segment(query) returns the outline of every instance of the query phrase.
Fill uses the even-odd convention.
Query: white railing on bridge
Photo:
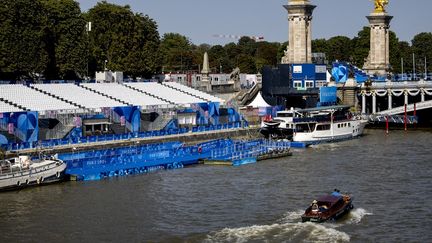
[[[381,88],[385,89],[392,88],[431,88],[432,86],[432,81],[405,81],[403,82],[373,82],[371,86],[369,87],[374,88]]]
[[[430,101],[421,102],[407,105],[407,112],[411,112],[414,111],[414,105],[416,110],[420,110],[425,109],[432,108],[432,100],[428,100]],[[401,114],[405,112],[405,106],[401,106],[401,107],[394,108],[389,110],[385,110],[377,113],[377,115],[392,115]]]

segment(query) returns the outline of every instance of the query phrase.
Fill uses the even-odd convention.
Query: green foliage
[[[239,67],[243,73],[256,73],[266,65],[275,65],[280,62],[288,43],[257,42],[249,37],[242,37],[238,42],[212,46],[207,44],[193,45],[186,36],[176,33],[166,33],[161,39],[157,30],[157,23],[148,16],[140,13],[134,13],[128,5],[120,6],[103,1],[98,3],[86,13],[81,13],[77,0],[0,0],[0,79],[37,78],[41,73],[48,79],[68,79],[83,78],[88,75],[93,76],[94,72],[106,68],[116,71],[121,71],[133,77],[150,77],[154,74],[162,71],[167,72],[199,71],[203,61],[203,53],[208,52],[211,71],[230,73],[234,68]],[[365,27],[353,38],[338,36],[328,39],[317,39],[312,41],[312,51],[326,53],[327,59],[330,63],[335,60],[348,61],[361,68],[368,56],[370,45],[370,27]],[[424,71],[424,58],[428,59],[428,70],[432,68],[432,33],[419,33],[412,41],[412,46],[407,42],[400,42],[395,33],[390,31],[390,62],[394,72],[402,72],[401,58],[404,60],[404,72],[412,72],[412,54],[416,56],[416,71]],[[87,33],[85,24],[92,21],[92,30]]]
[[[160,44],[160,52],[163,58],[163,72],[176,72],[180,71],[189,70],[193,65],[193,61],[195,58],[192,52],[192,47],[191,43],[188,38],[177,33],[166,33],[163,37]]]
[[[87,56],[85,30],[86,22],[81,13],[79,5],[75,0],[40,0],[44,7],[44,15],[45,19],[44,30],[44,34],[42,40],[44,44],[44,49],[48,56],[48,61],[44,72],[47,79],[57,79],[55,78],[70,79],[83,78],[86,74],[86,54]]]
[[[99,3],[88,12],[87,19],[92,22],[93,28],[89,35],[91,54],[91,71],[102,70],[106,67],[111,70],[123,71],[127,75],[148,77],[158,71],[160,66],[160,56],[158,51],[160,42],[156,23],[147,16],[140,14],[135,14],[131,11],[129,6],[120,6],[103,1]]]
[[[351,61],[352,57],[351,53],[352,47],[351,39],[347,37],[341,36],[331,37],[327,42],[327,59],[332,60],[338,60]]]
[[[42,51],[43,47],[44,26],[45,18],[43,14],[44,10],[43,6],[39,1],[29,0],[0,0],[0,71],[2,75],[11,78],[29,77],[31,78],[43,72],[48,60],[46,53]]]
[[[417,62],[416,68],[417,72],[423,72],[424,70],[424,59],[426,58],[427,69],[428,69],[430,73],[432,69],[432,33],[430,32],[428,33],[421,33],[415,36],[412,41],[412,50],[416,57],[416,59],[419,60],[415,62]]]

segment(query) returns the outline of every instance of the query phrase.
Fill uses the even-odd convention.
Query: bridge
[[[407,105],[407,111],[414,111],[414,107],[415,105],[417,110],[431,108],[431,102],[428,102],[426,98],[428,96],[432,96],[432,81],[415,81],[413,82],[375,82],[371,85],[367,85],[363,84],[360,88],[360,94],[362,102],[362,113],[365,114],[366,112],[366,97],[371,95],[372,99],[372,110],[371,114],[377,114],[381,115],[384,114],[389,115],[400,114],[404,112],[404,106]],[[388,104],[387,109],[383,111],[377,112],[377,98],[382,96],[382,99],[386,99]],[[404,96],[404,105],[400,107],[393,109],[393,97],[399,97]],[[420,96],[420,101],[415,104],[409,104],[409,99],[410,95],[411,97]]]
[[[411,112],[425,109],[432,108],[432,100],[428,100],[430,101],[418,102],[420,103],[409,104],[406,106],[406,110],[407,112]],[[383,111],[376,113],[378,115],[387,115],[391,116],[392,115],[403,114],[405,111],[405,106],[401,106],[399,107]]]

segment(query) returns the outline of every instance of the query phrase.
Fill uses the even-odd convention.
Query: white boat
[[[262,122],[260,132],[267,138],[281,138],[292,139],[294,128],[294,124],[293,119],[302,115],[297,113],[295,109],[291,108],[290,110],[278,111],[273,119],[266,119]]]
[[[66,163],[53,157],[51,158],[45,158],[33,160],[28,156],[20,156],[0,161],[0,191],[19,189],[30,186],[45,184],[61,181],[64,177],[64,173],[66,168]]]
[[[363,119],[359,116],[354,116],[349,110],[350,106],[330,106],[326,107],[321,107],[299,110],[295,111],[303,115],[301,117],[292,119],[295,127],[293,137],[293,141],[306,143],[307,145],[320,143],[323,142],[332,142],[342,140],[355,138],[363,134],[364,128],[368,121]]]

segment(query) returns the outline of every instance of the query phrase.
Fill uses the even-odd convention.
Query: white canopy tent
[[[253,101],[248,105],[246,106],[249,107],[257,108],[262,107],[271,107],[263,98],[261,94],[261,92],[259,92]]]

